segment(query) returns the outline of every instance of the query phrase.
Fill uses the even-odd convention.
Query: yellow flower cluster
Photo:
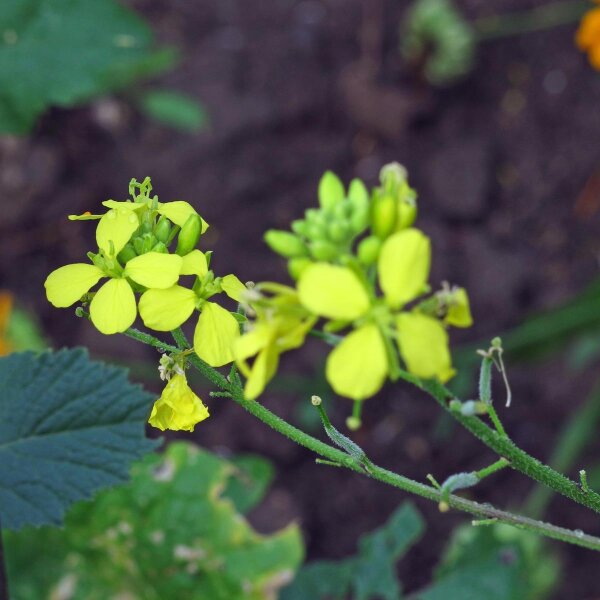
[[[577,45],[580,50],[587,53],[590,63],[596,70],[600,70],[600,6],[590,10],[584,15],[577,31],[575,40]]]
[[[158,331],[172,331],[189,319],[195,310],[199,313],[194,335],[194,351],[211,366],[221,366],[233,361],[232,345],[240,335],[238,321],[230,312],[208,299],[222,292],[238,302],[245,287],[233,274],[217,278],[209,268],[209,257],[195,247],[208,225],[188,202],[181,201],[161,203],[156,196],[150,197],[151,185],[149,177],[140,184],[133,179],[130,186],[131,200],[102,202],[108,210],[104,214],[71,216],[70,220],[98,220],[96,231],[97,253],[88,253],[91,263],[77,263],[61,267],[50,274],[45,283],[47,298],[55,307],[67,307],[81,301],[89,303],[90,318],[97,329],[107,335],[123,332],[131,326],[139,313],[146,327]],[[194,419],[209,416],[200,409],[183,375],[171,379],[154,410],[150,422],[160,428],[189,429]],[[193,287],[180,286],[180,277],[194,277]],[[96,292],[89,292],[103,279],[107,279]],[[168,249],[178,238],[175,253]]]

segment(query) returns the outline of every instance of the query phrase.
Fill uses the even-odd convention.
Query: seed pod
[[[298,280],[306,268],[313,264],[311,260],[308,258],[301,257],[303,258],[294,258],[288,261],[288,271],[293,280]]]
[[[159,241],[166,244],[170,234],[171,230],[171,223],[166,217],[162,216],[159,220],[154,229],[154,234]]]
[[[307,250],[303,241],[297,236],[287,231],[277,230],[268,230],[264,237],[265,241],[274,252],[286,258],[293,258],[306,256]]]
[[[372,235],[360,241],[358,248],[358,258],[361,263],[367,266],[373,264],[377,261],[382,243],[381,239],[376,236]]]
[[[201,235],[202,229],[202,220],[200,216],[194,213],[189,216],[185,222],[178,236],[178,241],[175,253],[182,257],[192,251],[197,245]]]
[[[134,247],[131,243],[127,243],[118,255],[118,259],[121,265],[125,265],[128,261],[136,257],[137,253]]]
[[[337,247],[333,244],[329,242],[321,240],[317,240],[310,244],[310,253],[316,260],[325,261],[333,260],[338,255],[338,251]]]

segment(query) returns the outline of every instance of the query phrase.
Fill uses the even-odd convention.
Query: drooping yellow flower
[[[305,307],[317,315],[355,327],[328,356],[326,367],[326,376],[336,393],[357,400],[368,398],[379,390],[390,372],[393,348],[388,342],[390,338],[396,340],[400,354],[410,372],[425,379],[435,377],[445,382],[452,374],[448,340],[443,324],[436,319],[416,312],[397,312],[426,291],[430,265],[430,244],[428,238],[418,230],[411,228],[393,234],[383,244],[378,261],[379,284],[384,294],[383,298],[374,298],[367,285],[351,267],[336,266],[325,263],[317,263],[307,268],[299,280],[298,289],[300,300]]]
[[[301,346],[306,336],[318,319],[306,311],[299,303],[297,292],[292,288],[275,284],[260,284],[265,289],[277,291],[273,298],[253,303],[252,307],[256,312],[256,318],[253,323],[248,325],[247,331],[234,343],[234,352],[237,365],[246,378],[244,393],[246,398],[252,400],[258,397],[276,373],[280,355],[284,352]],[[251,364],[248,360],[256,356]]]
[[[575,41],[580,50],[586,52],[590,63],[596,70],[600,70],[600,7],[589,10],[583,17],[576,33]]]
[[[173,286],[178,280],[182,266],[182,258],[176,255],[150,252],[132,259],[123,270],[114,258],[103,261],[104,269],[93,264],[77,263],[64,266],[52,272],[45,281],[47,298],[54,306],[63,308],[75,304],[95,285],[103,278],[110,278],[95,294],[90,305],[90,316],[93,323],[100,332],[108,335],[124,331],[132,325],[137,313],[135,295],[127,278],[144,287],[163,289]],[[113,241],[115,253],[119,251]]]
[[[150,425],[163,431],[170,430],[194,431],[195,425],[209,417],[209,411],[202,401],[191,389],[184,374],[175,374],[167,384],[160,397],[155,403],[148,421]]]

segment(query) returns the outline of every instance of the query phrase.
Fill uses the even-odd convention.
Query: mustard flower
[[[427,291],[431,252],[429,239],[417,229],[409,228],[393,234],[382,244],[377,266],[379,285],[383,293],[383,298],[376,297],[367,281],[362,279],[360,270],[324,263],[315,263],[305,270],[298,283],[299,298],[303,305],[314,314],[331,320],[337,328],[350,325],[354,328],[329,355],[326,364],[326,376],[336,393],[357,400],[362,400],[376,394],[388,376],[394,376],[394,349],[389,340],[395,340],[401,357],[411,373],[424,378],[434,378],[445,381],[453,375],[447,335],[444,325],[440,320],[416,309],[404,310],[405,306]]]
[[[177,373],[170,378],[160,397],[155,403],[148,421],[150,425],[163,431],[170,430],[194,431],[195,425],[209,417],[209,411],[202,401],[191,389],[184,374]]]
[[[213,273],[209,271],[206,256],[197,249],[183,257],[182,275],[197,275],[199,284],[192,289],[176,284],[157,289],[149,289],[142,294],[139,303],[140,315],[146,327],[158,331],[172,331],[187,321],[196,309],[200,312],[194,335],[194,349],[198,356],[210,365],[216,367],[226,365],[234,360],[232,348],[234,342],[240,335],[238,322],[230,312],[214,302],[209,302],[208,298],[218,293],[223,292],[238,302],[246,288],[235,275],[230,275],[215,279]]]

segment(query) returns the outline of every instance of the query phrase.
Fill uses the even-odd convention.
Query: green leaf
[[[36,355],[30,352],[19,353],[0,359],[0,517],[3,527],[13,529],[26,525],[59,524],[70,504],[90,496],[100,488],[117,484],[126,480],[132,462],[153,448],[155,444],[144,437],[144,426],[153,398],[139,387],[128,383],[125,370],[90,361],[85,350],[75,349]]]
[[[473,527],[469,525],[457,528],[435,577],[437,581],[415,596],[416,600],[516,600],[539,600],[547,596],[558,579],[559,572],[556,560],[544,550],[543,541],[535,535],[504,525]]]
[[[274,469],[269,461],[259,456],[247,455],[231,458],[231,463],[235,468],[224,492],[224,496],[228,497],[234,504],[239,513],[246,513],[256,506],[263,498],[274,477]]]
[[[155,120],[161,123],[180,130],[193,132],[199,130],[207,124],[208,117],[202,105],[195,100],[182,94],[171,91],[167,91],[158,90],[146,93],[140,100],[140,107],[145,114]]]
[[[357,555],[338,562],[331,561],[315,562],[303,567],[298,576],[291,585],[283,591],[282,600],[342,600],[347,597],[349,590],[353,590],[352,600],[368,600],[372,599],[397,600],[401,599],[401,589],[396,577],[395,564],[400,558],[423,534],[424,524],[422,517],[410,502],[405,502],[392,516],[384,526],[361,538]]]
[[[14,596],[20,600],[34,600],[49,597],[66,581],[71,581],[74,588],[70,600],[104,600],[117,597],[150,600],[178,599],[195,600],[269,600],[275,598],[279,588],[291,579],[303,556],[302,540],[297,525],[292,525],[270,536],[258,535],[221,493],[238,468],[227,461],[191,445],[179,442],[170,445],[163,456],[151,455],[133,467],[131,484],[100,493],[94,501],[78,504],[67,516],[65,529],[61,531],[45,528],[8,535],[6,539],[9,574]]]
[[[31,128],[36,118],[50,106],[72,106],[103,94],[129,86],[137,79],[158,73],[171,66],[175,59],[174,52],[166,50],[154,51],[152,34],[148,26],[134,13],[113,0],[90,2],[86,0],[2,0],[0,6],[0,133],[24,134]]]

